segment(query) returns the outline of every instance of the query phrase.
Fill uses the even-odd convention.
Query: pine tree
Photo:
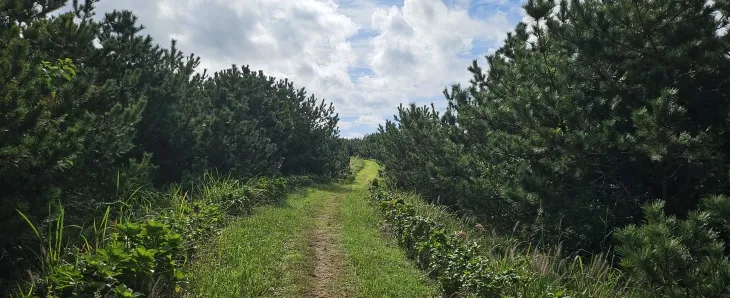
[[[638,226],[631,225],[620,230],[616,236],[621,243],[616,250],[622,258],[621,264],[633,277],[644,283],[642,296],[650,297],[725,297],[730,295],[730,289],[726,286],[730,280],[730,260],[724,253],[724,243],[719,238],[719,232],[723,230],[727,231],[727,226],[715,226],[716,221],[727,221],[726,217],[718,217],[720,209],[726,211],[730,209],[730,199],[723,196],[716,196],[703,201],[704,210],[690,212],[685,220],[664,214],[664,201],[658,201],[644,207],[645,220],[643,224]]]
[[[561,245],[568,254],[607,250],[615,243],[610,236],[613,229],[641,221],[640,207],[650,200],[661,199],[669,215],[684,216],[697,207],[700,197],[728,193],[729,103],[728,36],[717,32],[728,26],[727,4],[702,1],[567,1],[529,0],[524,7],[531,22],[518,24],[498,50],[486,57],[487,67],[482,68],[476,61],[468,68],[473,77],[468,87],[456,86],[445,95],[450,107],[441,119],[442,127],[418,126],[402,113],[382,131],[384,154],[381,158],[388,174],[402,180],[401,184],[444,202],[458,202],[460,206],[509,233],[514,227],[526,240],[543,245]],[[446,131],[438,143],[420,135],[439,135]],[[418,111],[406,111],[406,115],[417,119]],[[437,180],[450,187],[440,190]]]

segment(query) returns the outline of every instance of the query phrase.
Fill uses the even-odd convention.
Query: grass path
[[[312,277],[312,284],[307,296],[312,297],[345,297],[347,289],[343,286],[344,268],[344,259],[340,243],[341,225],[341,220],[340,207],[343,195],[338,193],[334,193],[321,200],[321,206],[317,211],[316,221],[313,224],[313,230],[309,239],[310,246],[314,251],[314,271]]]
[[[394,239],[388,237],[381,232],[382,221],[369,200],[368,187],[370,183],[377,175],[378,168],[376,163],[367,161],[357,177],[354,184],[349,186],[350,190],[342,205],[343,231],[342,235],[343,245],[349,262],[348,283],[354,287],[358,297],[436,297],[436,286],[421,273],[407,258],[405,254],[397,245]]]
[[[392,240],[380,231],[380,220],[367,198],[367,186],[377,173],[377,165],[367,160],[352,184],[337,184],[310,188],[291,195],[282,205],[262,207],[250,216],[239,218],[221,232],[220,236],[206,245],[204,251],[190,270],[192,297],[435,297],[435,287],[406,259],[405,255]]]

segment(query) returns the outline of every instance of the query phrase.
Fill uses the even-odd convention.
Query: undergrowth
[[[255,206],[281,201],[288,192],[298,187],[310,184],[313,180],[308,177],[274,178],[259,178],[246,181],[206,174],[187,190],[181,185],[171,185],[165,193],[152,189],[135,191],[129,197],[109,206],[100,218],[95,218],[86,226],[67,224],[65,208],[59,203],[49,207],[49,213],[58,214],[51,222],[38,225],[19,210],[18,213],[31,228],[41,244],[36,253],[41,264],[40,269],[30,273],[31,277],[27,284],[18,286],[16,297],[154,297],[184,295],[187,283],[185,266],[195,254],[199,243],[219,232],[229,217],[248,214]],[[38,229],[39,226],[47,227],[47,231]]]
[[[458,218],[443,207],[428,204],[416,196],[391,190],[385,181],[375,179],[370,190],[371,197],[383,213],[390,229],[411,259],[432,278],[440,284],[444,295],[451,297],[636,297],[630,281],[619,271],[610,266],[610,261],[600,254],[587,261],[580,256],[570,259],[562,258],[559,247],[547,252],[533,249],[512,238],[489,233],[484,225],[469,218]]]

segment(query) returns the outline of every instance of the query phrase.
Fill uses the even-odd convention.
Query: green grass
[[[404,253],[393,240],[386,237],[380,231],[381,219],[368,199],[367,185],[377,174],[377,166],[374,162],[366,161],[364,168],[358,175],[355,184],[351,186],[352,191],[346,196],[342,206],[343,230],[343,245],[350,268],[347,280],[349,285],[354,287],[358,297],[433,297],[437,294],[436,286],[427,279],[412,263],[408,261]]]
[[[317,264],[314,249],[310,247],[314,229],[322,226],[321,215],[326,212],[335,212],[339,242],[332,247],[343,260],[342,272],[328,283],[328,291],[351,297],[425,297],[434,296],[435,288],[422,273],[406,259],[405,255],[392,240],[380,232],[379,224],[381,220],[367,198],[367,186],[377,173],[377,165],[371,161],[353,160],[353,164],[360,169],[354,183],[348,185],[338,184],[315,187],[290,195],[282,205],[257,207],[251,216],[237,218],[221,232],[220,236],[203,245],[201,252],[190,266],[190,297],[294,297],[310,296],[317,281],[312,275]]]
[[[349,172],[353,177],[357,177],[365,165],[366,161],[362,159],[358,158],[351,158],[350,160],[349,167],[350,171]]]
[[[221,232],[221,237],[208,244],[207,248],[190,268],[192,297],[229,297],[296,296],[303,291],[304,280],[311,269],[308,248],[307,226],[311,224],[312,202],[322,197],[323,192],[304,191],[291,195],[283,206],[268,206],[259,208],[253,216],[239,218]]]

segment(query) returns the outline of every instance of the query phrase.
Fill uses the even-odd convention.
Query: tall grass
[[[104,295],[118,291],[135,291],[153,296],[177,287],[176,291],[181,291],[177,285],[183,277],[182,267],[194,254],[199,242],[208,238],[227,221],[228,217],[247,213],[254,206],[280,200],[288,189],[285,180],[280,178],[264,178],[241,180],[207,174],[187,187],[179,184],[171,185],[162,191],[151,188],[140,187],[125,191],[117,191],[118,199],[109,203],[95,203],[105,207],[100,214],[74,214],[73,221],[68,222],[66,209],[60,202],[49,206],[49,214],[55,214],[52,220],[41,224],[48,230],[44,232],[33,219],[17,209],[18,214],[30,228],[41,245],[34,250],[38,259],[39,269],[29,270],[30,278],[27,284],[19,284],[16,296],[23,297],[40,296],[57,297],[67,295],[62,293],[91,293]],[[124,271],[106,271],[102,265],[111,253],[124,255],[128,252],[134,262],[143,262],[132,266],[130,270],[145,270],[149,265],[140,254],[149,254],[157,263],[151,269],[153,279],[142,278]],[[168,254],[169,261],[158,260],[163,254]],[[107,283],[94,291],[96,282]],[[123,284],[123,280],[131,280],[132,284]],[[115,185],[121,187],[118,176]],[[127,286],[138,287],[131,290]]]
[[[35,224],[22,212],[16,209],[17,212],[32,230],[38,239],[40,244],[39,251],[41,253],[36,253],[40,262],[42,272],[46,272],[51,268],[58,265],[64,248],[63,244],[65,227],[64,223],[65,215],[65,209],[59,204],[59,211],[54,221],[56,223],[47,225],[48,229],[44,240]],[[51,205],[49,205],[49,214],[51,214]]]

